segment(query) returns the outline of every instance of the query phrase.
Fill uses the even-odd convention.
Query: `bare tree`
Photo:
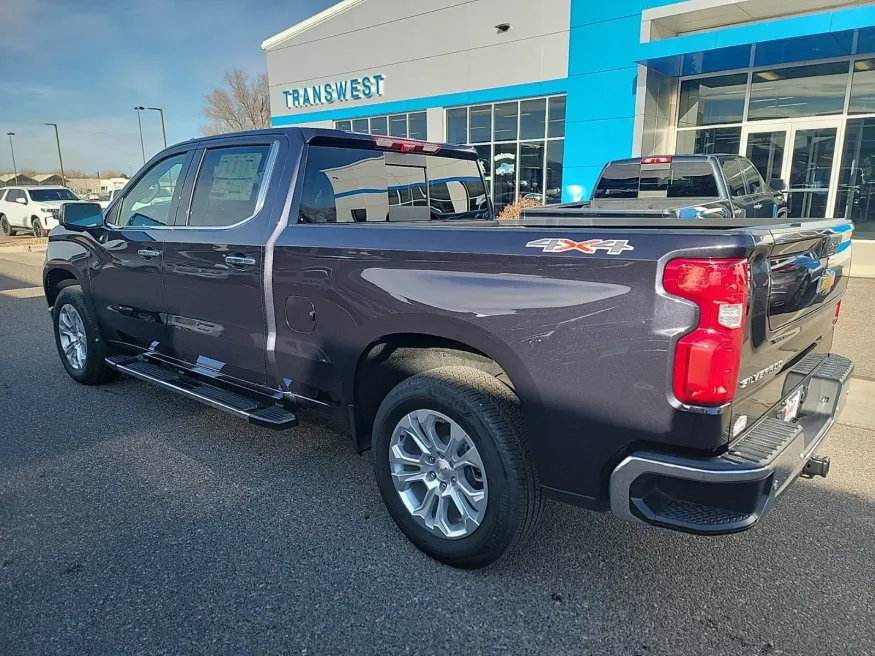
[[[246,130],[265,128],[270,126],[269,88],[266,74],[261,74],[253,82],[245,71],[235,68],[225,74],[223,86],[215,88],[205,99],[206,106],[202,112],[209,123],[201,129],[204,135],[211,135]]]

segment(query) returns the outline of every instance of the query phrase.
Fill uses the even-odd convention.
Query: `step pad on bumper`
[[[116,355],[106,358],[106,364],[117,371],[164,388],[228,413],[247,420],[254,425],[280,430],[295,427],[298,423],[296,415],[291,411],[281,406],[273,404],[269,405],[263,404],[245,395],[192,378],[141,358],[124,355]]]

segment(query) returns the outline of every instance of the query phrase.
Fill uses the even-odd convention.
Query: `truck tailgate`
[[[799,382],[787,376],[792,368],[804,358],[809,362],[829,354],[839,303],[847,285],[851,256],[851,224],[840,220],[805,223],[804,228],[797,224],[770,230],[771,240],[765,240],[766,245],[751,256],[752,303],[739,375],[739,388],[733,407],[733,435],[760,417],[794,390],[787,388]]]

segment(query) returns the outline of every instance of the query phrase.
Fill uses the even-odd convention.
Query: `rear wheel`
[[[105,365],[105,358],[109,354],[109,350],[100,335],[96,324],[87,305],[81,287],[71,286],[61,290],[53,307],[53,319],[56,344],[62,363],[70,376],[78,382],[88,385],[99,384],[116,378],[119,374]]]
[[[32,232],[34,237],[44,237],[44,231],[40,221],[38,218],[34,218],[32,222]]]
[[[12,236],[13,232],[9,223],[5,216],[6,215],[0,215],[0,230],[2,230],[3,235],[7,236]]]
[[[478,568],[492,563],[531,534],[541,514],[543,502],[533,464],[527,451],[527,436],[518,399],[509,388],[484,371],[462,366],[438,368],[409,378],[397,385],[382,402],[375,421],[372,456],[376,478],[382,497],[395,523],[418,548],[440,561],[460,568]]]

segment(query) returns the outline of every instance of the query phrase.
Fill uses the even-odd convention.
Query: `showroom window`
[[[335,129],[381,136],[388,135],[398,137],[419,139],[423,140],[427,139],[427,125],[426,112],[405,113],[346,120],[334,121]]]
[[[557,203],[561,201],[565,126],[566,96],[560,95],[506,102],[483,104],[446,109],[447,142],[470,144],[477,150],[490,188],[496,211],[520,198],[532,199],[542,203]]]

